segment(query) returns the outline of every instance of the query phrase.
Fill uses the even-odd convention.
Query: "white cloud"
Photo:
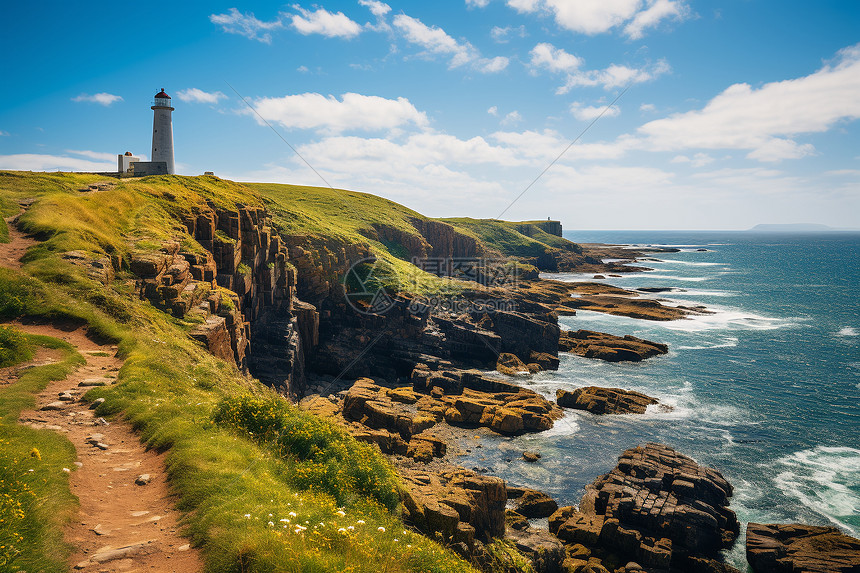
[[[300,14],[290,15],[292,26],[303,35],[318,34],[328,37],[352,38],[357,36],[361,33],[362,27],[341,12],[333,13],[322,8],[312,11],[304,9],[298,5],[292,5]]]
[[[425,126],[429,123],[426,114],[418,111],[406,98],[389,99],[352,93],[343,94],[340,100],[333,96],[327,96],[317,93],[306,93],[276,98],[259,98],[254,101],[254,106],[259,114],[267,120],[277,122],[287,128],[314,129],[330,133],[338,133],[349,130],[382,130],[391,129],[410,124],[421,127]],[[251,110],[244,110],[240,113],[252,114]]]
[[[256,18],[253,13],[242,13],[235,7],[230,9],[228,13],[224,14],[212,14],[209,18],[212,23],[220,26],[224,32],[241,35],[250,39],[256,40],[267,44],[271,43],[271,36],[270,31],[282,28],[283,24],[279,18],[270,22],[262,21]]]
[[[219,91],[213,92],[206,92],[197,88],[190,88],[178,91],[177,96],[181,101],[192,103],[200,103],[217,104],[219,100],[226,99],[226,95]]]
[[[70,157],[44,154],[14,154],[12,155],[0,155],[0,169],[39,171],[83,171],[96,172],[115,171],[117,166],[116,156],[112,155],[113,162],[102,162]]]
[[[498,110],[497,106],[490,106],[492,107],[488,108],[487,113],[491,115],[496,116],[498,115]]]
[[[473,7],[484,8],[489,4],[489,0],[465,0],[466,6],[469,7]]]
[[[308,73],[309,71],[309,70],[306,66],[302,65],[297,68],[297,70],[298,72],[303,73]]]
[[[571,54],[560,48],[555,48],[552,44],[546,43],[539,43],[530,52],[532,68],[543,68],[553,72],[571,72],[580,68],[585,63],[583,59]]]
[[[680,155],[676,156],[669,161],[672,163],[689,164],[694,167],[698,168],[710,164],[716,160],[708,154],[699,152],[691,158],[685,155]]]
[[[506,115],[501,122],[503,126],[504,125],[512,125],[521,122],[523,119],[520,113],[516,110],[506,114]]]
[[[586,106],[578,102],[573,102],[570,106],[571,113],[580,121],[591,121],[599,117],[615,117],[620,115],[620,108],[613,106],[607,109],[605,105],[601,106]]]
[[[670,71],[670,66],[663,59],[655,64],[638,69],[622,65],[613,64],[602,70],[587,70],[577,71],[568,75],[565,84],[558,89],[557,93],[562,94],[567,93],[575,87],[594,87],[601,86],[607,90],[628,85],[648,82]]]
[[[0,130],[0,136],[10,136],[10,133],[2,130]]]
[[[856,45],[840,50],[835,60],[808,76],[766,84],[756,89],[744,83],[732,85],[707,103],[703,109],[681,113],[647,123],[639,128],[638,132],[644,139],[642,146],[656,150],[707,149],[737,149],[749,151],[749,158],[765,161],[797,158],[814,153],[812,145],[796,143],[792,138],[800,134],[825,132],[841,122],[860,118],[860,45]]]
[[[654,104],[644,103],[640,105],[639,110],[645,112],[650,113],[656,111],[656,107]]]
[[[359,0],[359,4],[368,8],[374,16],[378,17],[382,17],[386,15],[392,9],[389,5],[377,0]]]
[[[490,34],[494,41],[501,43],[507,43],[510,36],[515,35],[524,38],[528,35],[524,26],[521,25],[517,27],[509,26],[504,27],[494,26],[491,30]]]
[[[419,20],[403,14],[397,14],[393,20],[394,27],[401,32],[406,40],[422,47],[430,54],[440,54],[452,57],[448,66],[453,69],[470,63],[477,71],[484,73],[494,73],[505,69],[509,63],[508,57],[497,57],[488,59],[481,56],[478,50],[468,42],[460,43],[449,35],[441,28],[434,26],[428,26]]]
[[[508,0],[507,5],[522,13],[539,13],[553,16],[557,25],[562,28],[570,31],[593,35],[607,32],[626,23],[625,32],[630,38],[637,39],[641,37],[645,29],[654,27],[664,19],[672,17],[682,19],[689,10],[683,0],[516,0]]]
[[[85,102],[96,103],[105,106],[109,106],[118,101],[123,101],[123,97],[116,95],[103,92],[91,95],[87,94],[82,94],[73,98],[72,101],[77,102]]]
[[[71,154],[86,157],[97,160],[106,161],[111,161],[116,162],[118,154],[105,152],[99,152],[87,150],[65,150],[65,152]]]
[[[634,18],[625,26],[624,31],[631,39],[640,39],[644,34],[645,29],[657,26],[662,20],[672,17],[678,20],[683,19],[689,13],[689,9],[683,2],[672,0],[652,0],[646,9],[636,14]]]

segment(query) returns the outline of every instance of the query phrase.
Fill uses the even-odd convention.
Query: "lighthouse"
[[[153,123],[151,162],[165,162],[167,166],[167,174],[175,174],[174,162],[172,119],[172,113],[174,109],[171,104],[171,98],[163,89],[154,96],[152,108],[154,112]]]

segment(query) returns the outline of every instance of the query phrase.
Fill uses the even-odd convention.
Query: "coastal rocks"
[[[431,371],[427,365],[419,364],[412,373],[413,390],[423,395],[415,405],[418,409],[454,425],[463,426],[483,426],[503,435],[514,435],[550,429],[562,413],[559,408],[535,392],[504,381],[483,376],[479,371],[467,370]]]
[[[402,469],[401,474],[404,481],[403,502],[404,520],[413,525],[426,534],[446,544],[465,543],[470,549],[474,548],[474,540],[503,536],[505,529],[504,509],[507,498],[504,481],[499,478],[485,476],[460,468],[451,467],[439,472]]]
[[[526,523],[525,527],[520,528],[510,527],[506,528],[505,540],[512,543],[517,550],[528,558],[535,573],[562,573],[564,570],[562,565],[566,558],[565,547],[560,540],[544,529],[532,528]]]
[[[658,355],[668,353],[668,345],[642,339],[629,335],[621,337],[588,330],[579,330],[577,331],[562,331],[559,342],[559,350],[576,354],[588,358],[595,358],[611,362],[630,361],[637,362]]]
[[[746,555],[749,563],[755,573],[855,573],[860,570],[860,540],[843,534],[837,528],[794,524],[767,524],[749,523],[747,527]]]
[[[558,508],[557,502],[548,495],[539,491],[526,488],[518,498],[514,511],[519,514],[527,518],[545,518],[551,516]]]
[[[693,460],[666,446],[650,443],[624,452],[615,468],[588,486],[578,508],[562,507],[550,517],[549,527],[558,537],[570,545],[580,544],[589,549],[599,548],[646,567],[671,568],[680,571],[706,570],[725,571],[732,570],[720,561],[719,552],[732,545],[739,532],[739,525],[734,512],[727,507],[733,489],[718,471],[700,466]]]
[[[657,400],[641,393],[615,388],[605,388],[590,386],[576,389],[572,392],[560,389],[556,393],[556,400],[558,405],[564,408],[569,408],[587,411],[594,414],[644,414],[648,406],[658,404]]]
[[[524,373],[529,374],[529,367],[521,361],[516,355],[509,353],[503,353],[499,355],[496,365],[496,370],[501,373],[511,376]]]

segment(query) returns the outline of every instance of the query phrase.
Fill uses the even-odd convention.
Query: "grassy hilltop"
[[[450,551],[408,530],[399,519],[398,476],[383,456],[330,423],[306,413],[208,353],[186,335],[194,320],[176,318],[133,296],[134,277],[127,268],[132,254],[177,239],[191,252],[202,250],[180,221],[198,206],[266,205],[280,232],[364,242],[379,256],[405,272],[418,272],[404,258],[403,244],[380,236],[380,229],[395,229],[394,237],[423,240],[414,222],[429,219],[401,205],[368,194],[287,185],[239,184],[212,177],[157,176],[138,179],[110,180],[92,174],[0,172],[0,210],[6,217],[27,206],[17,226],[39,240],[24,256],[21,270],[0,268],[0,318],[4,322],[20,319],[80,324],[92,334],[117,343],[125,363],[114,386],[90,390],[85,399],[106,398],[97,415],[129,419],[149,446],[168,451],[168,472],[193,543],[203,549],[208,571],[471,571],[471,567]],[[33,405],[33,395],[84,358],[58,341],[28,338],[14,328],[0,327],[4,343],[3,366],[25,363],[35,346],[55,347],[64,357],[57,365],[32,369],[12,384],[0,387],[0,565],[18,570],[64,571],[66,550],[56,536],[75,504],[64,468],[75,455],[66,439],[54,433],[17,425],[18,412]],[[459,232],[478,238],[488,250],[525,257],[547,248],[559,248],[561,239],[545,233],[527,237],[509,223],[449,219]],[[105,286],[63,255],[71,250],[108,260],[115,270],[115,279]],[[427,275],[427,284],[439,286],[442,280]],[[0,226],[0,241],[7,240],[7,226]]]

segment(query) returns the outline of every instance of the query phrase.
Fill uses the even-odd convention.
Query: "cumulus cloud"
[[[656,107],[654,104],[644,103],[640,105],[639,110],[645,112],[650,113],[656,111]]]
[[[209,18],[212,23],[220,26],[224,32],[241,35],[247,38],[259,41],[267,44],[271,43],[271,31],[282,28],[283,24],[279,18],[268,22],[257,19],[253,13],[242,13],[235,7],[230,9],[228,13],[222,14],[212,14]]]
[[[434,26],[428,26],[419,20],[404,14],[397,14],[393,20],[394,26],[408,42],[421,46],[429,54],[436,54],[450,56],[449,67],[454,68],[469,64],[476,70],[483,73],[495,73],[503,70],[510,64],[507,57],[483,58],[477,49],[468,42],[460,42],[449,35],[441,28]]]
[[[620,115],[620,109],[616,106],[612,106],[607,109],[605,105],[601,106],[586,106],[579,102],[573,102],[570,106],[571,113],[580,121],[591,121],[599,117],[615,117]]]
[[[708,154],[699,152],[693,155],[692,158],[685,155],[680,155],[676,156],[669,161],[672,163],[688,164],[697,168],[705,166],[715,161],[715,159]]]
[[[342,94],[340,101],[333,95],[325,96],[318,93],[306,93],[281,97],[257,98],[254,102],[254,106],[259,114],[267,120],[276,122],[287,128],[308,129],[318,130],[328,133],[338,133],[350,130],[388,130],[411,124],[421,128],[429,123],[426,114],[419,111],[405,98],[390,99],[353,93]],[[240,113],[252,114],[251,110],[244,110]]]
[[[654,27],[667,18],[681,19],[687,15],[688,9],[683,0],[518,0],[508,0],[507,4],[519,12],[551,15],[559,27],[570,31],[593,35],[607,32],[626,23],[624,33],[633,39],[641,38],[645,29]]]
[[[341,12],[333,13],[319,7],[314,11],[307,10],[298,5],[292,7],[300,13],[289,15],[293,27],[303,35],[318,34],[328,37],[354,38],[362,32],[362,27]]]
[[[386,15],[392,9],[389,5],[377,0],[359,0],[359,4],[368,8],[374,16],[378,17],[382,17]]]
[[[483,8],[485,7],[489,4],[489,0],[466,0],[466,6],[469,7],[474,7]]]
[[[670,71],[669,65],[663,59],[651,65],[640,68],[633,68],[623,65],[613,64],[602,70],[592,70],[582,69],[585,63],[583,59],[549,43],[539,43],[531,50],[529,66],[533,74],[543,69],[551,73],[566,74],[565,84],[558,88],[557,94],[565,94],[575,87],[594,87],[601,86],[605,89],[611,89],[627,85],[649,81]]]
[[[119,101],[123,101],[122,97],[117,95],[101,92],[102,93],[91,94],[82,94],[73,98],[72,101],[77,102],[83,102],[96,103],[103,106],[109,106]]]
[[[628,85],[648,82],[671,71],[670,66],[663,59],[654,64],[640,68],[633,68],[623,65],[613,64],[602,70],[580,70],[568,75],[564,85],[558,88],[557,93],[562,94],[567,93],[575,87],[602,87],[607,90]]]
[[[226,99],[226,95],[219,91],[213,92],[206,92],[197,88],[190,88],[177,91],[177,97],[182,101],[190,103],[201,103],[216,104],[222,99]]]
[[[580,68],[585,63],[583,59],[567,52],[563,49],[554,47],[551,43],[540,43],[533,48],[530,53],[531,58],[530,63],[533,69],[542,68],[552,72],[572,72]]]
[[[487,113],[491,115],[496,116],[498,115],[498,110],[497,106],[490,106],[492,107],[488,108]]]
[[[749,158],[765,161],[797,158],[814,153],[814,148],[809,144],[798,143],[793,138],[800,134],[825,132],[841,122],[860,119],[860,100],[855,95],[860,92],[860,44],[840,50],[835,60],[808,76],[766,84],[756,89],[745,83],[732,85],[707,103],[703,109],[676,114],[644,124],[638,131],[649,148],[661,150],[676,150],[696,148],[711,149],[737,149],[749,151]]]
[[[520,113],[516,110],[509,113],[504,117],[502,121],[502,125],[511,125],[515,124],[520,123],[523,119]]]
[[[631,39],[640,39],[644,34],[645,29],[655,27],[662,21],[668,18],[672,18],[680,20],[686,17],[689,12],[689,8],[682,2],[671,0],[656,0],[651,2],[647,8],[637,13],[631,21],[625,26],[624,31]]]

